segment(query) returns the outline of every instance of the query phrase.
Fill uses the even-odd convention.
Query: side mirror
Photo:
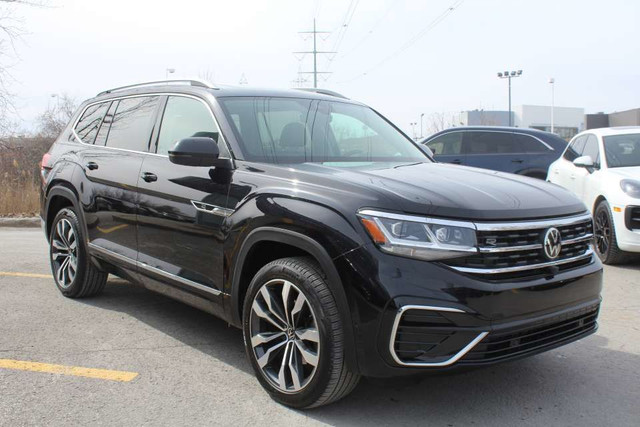
[[[593,168],[594,166],[593,160],[592,160],[590,156],[587,155],[576,158],[573,162],[573,164],[578,167],[589,168]]]
[[[205,166],[227,168],[231,168],[231,159],[225,158],[219,158],[219,149],[215,140],[209,137],[190,137],[178,141],[169,152],[169,159],[172,163],[187,166]]]
[[[432,158],[434,158],[434,154],[432,150],[425,144],[419,144],[419,148],[428,156]]]

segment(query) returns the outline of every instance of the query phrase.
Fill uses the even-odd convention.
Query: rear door
[[[559,155],[550,145],[531,135],[522,133],[514,132],[513,137],[515,142],[515,146],[519,148],[523,153],[522,173],[544,179],[546,178],[549,166]]]
[[[445,133],[427,142],[426,144],[434,154],[434,158],[439,162],[457,164],[465,164],[465,157],[462,152],[464,132],[458,131],[453,131],[451,132]]]
[[[467,131],[463,143],[464,148],[463,151],[466,156],[466,165],[471,166],[505,172],[518,173],[526,168],[526,154],[518,141],[514,139],[513,133],[506,131]]]
[[[565,151],[560,161],[556,162],[550,173],[549,177],[550,181],[563,187],[575,193],[577,189],[575,184],[577,168],[573,163],[573,161],[582,155],[586,140],[586,135],[582,135],[575,138],[569,145]]]
[[[95,248],[119,258],[123,257],[134,263],[137,255],[136,221],[137,193],[138,177],[144,156],[148,151],[157,108],[159,104],[159,96],[135,96],[113,101],[109,103],[107,112],[101,120],[96,133],[92,137],[86,136],[83,142],[92,144],[91,149],[84,150],[81,160],[87,184],[80,195],[87,225],[89,243]],[[76,127],[76,131],[82,132],[81,128]]]
[[[177,141],[191,136],[210,137],[216,141],[220,149],[220,158],[230,156],[211,109],[202,99],[188,96],[172,95],[167,97],[158,129],[157,143],[153,153],[145,156],[140,175],[139,194],[138,236],[139,242],[138,267],[143,280],[152,285],[154,278],[170,283],[185,290],[206,296],[218,295],[222,288],[223,252],[222,248],[223,238],[222,228],[226,218],[232,211],[227,208],[230,172],[209,167],[184,166],[171,163],[167,153]]]

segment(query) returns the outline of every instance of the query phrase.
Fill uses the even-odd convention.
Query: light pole
[[[176,70],[173,68],[166,68],[165,76],[165,80],[168,80],[169,74],[171,74],[175,73]]]
[[[555,81],[553,77],[552,77],[550,78],[549,79],[549,83],[551,86],[551,133],[554,133],[554,95]]]
[[[415,142],[417,139],[417,137],[415,127],[417,124],[417,122],[411,122],[410,124],[412,127],[413,138]]]
[[[423,134],[423,118],[425,114],[426,113],[421,113],[420,118],[420,139],[422,139],[424,135]]]
[[[508,79],[508,86],[509,118],[509,126],[512,126],[512,120],[511,97],[511,79],[516,77],[520,77],[522,74],[522,69],[517,71],[506,71],[497,73],[498,78],[504,79],[504,78]]]

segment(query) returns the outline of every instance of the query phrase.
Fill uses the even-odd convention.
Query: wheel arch
[[[290,256],[308,256],[314,259],[320,266],[327,277],[327,283],[335,298],[344,328],[345,340],[345,358],[350,369],[354,372],[358,372],[355,349],[355,338],[351,313],[342,281],[332,259],[320,243],[310,237],[295,231],[276,227],[261,227],[250,232],[240,248],[233,272],[230,300],[230,323],[242,328],[242,307],[248,286],[256,271],[270,261]],[[257,251],[266,248],[273,249],[268,251]],[[267,252],[268,256],[260,255]]]
[[[46,215],[44,219],[45,223],[45,230],[47,239],[49,239],[52,223],[55,216],[60,210],[66,207],[73,207],[76,213],[82,228],[83,234],[86,240],[87,232],[83,214],[79,206],[78,195],[72,185],[65,181],[55,181],[51,183],[50,188],[47,194],[45,211]]]

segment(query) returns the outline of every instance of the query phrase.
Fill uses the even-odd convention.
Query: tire
[[[604,264],[613,265],[630,261],[632,256],[630,253],[620,250],[618,246],[615,231],[615,226],[612,213],[609,205],[607,201],[603,200],[596,207],[594,215],[594,224],[595,246],[596,253]]]
[[[348,395],[358,383],[360,376],[349,371],[345,362],[345,348],[343,327],[334,296],[328,287],[325,275],[313,259],[304,257],[278,259],[262,267],[254,277],[248,288],[243,307],[243,327],[245,348],[258,380],[273,399],[282,404],[295,408],[312,408],[332,403]],[[283,367],[282,362],[285,358],[289,362]]]
[[[108,274],[99,270],[90,261],[84,241],[84,236],[76,213],[70,208],[64,208],[58,212],[53,221],[50,233],[49,244],[49,257],[54,280],[58,288],[63,295],[70,298],[80,298],[94,296],[102,292],[106,283]]]

